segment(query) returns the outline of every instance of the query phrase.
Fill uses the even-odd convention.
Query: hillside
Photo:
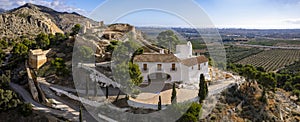
[[[247,83],[242,84],[238,87],[233,87],[222,92],[221,96],[216,106],[210,115],[201,121],[266,121],[270,120],[275,121],[300,121],[300,116],[299,118],[300,113],[299,106],[294,101],[290,100],[290,94],[285,91],[281,89],[277,89],[275,92],[271,91],[265,92],[265,96],[262,88],[256,83]]]
[[[76,13],[56,12],[58,11],[53,10],[53,9],[42,6],[41,6],[28,3],[24,5],[6,12],[0,14],[0,34],[1,32],[0,38],[5,37],[12,38],[19,37],[23,35],[31,36],[32,35],[36,35],[42,32],[49,33],[54,33],[52,34],[59,32],[59,33],[70,32],[71,28],[76,24],[82,24],[87,22],[85,21],[89,21],[93,23],[94,21],[91,20],[87,18]]]

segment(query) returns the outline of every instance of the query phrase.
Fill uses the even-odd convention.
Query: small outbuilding
[[[29,53],[29,64],[30,68],[37,69],[38,69],[44,64],[47,62],[47,56],[46,58],[47,53],[51,50],[48,50],[44,51],[40,49],[35,49],[37,50],[30,50]]]

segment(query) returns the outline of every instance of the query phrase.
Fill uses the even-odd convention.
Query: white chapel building
[[[204,56],[195,56],[191,55],[193,54],[192,46],[191,42],[187,42],[187,44],[181,45],[176,45],[176,53],[174,54],[164,54],[162,50],[161,53],[153,53],[138,55],[134,58],[134,63],[138,64],[142,73],[144,83],[147,83],[149,79],[155,79],[160,77],[165,78],[167,77],[167,80],[164,82],[187,82],[185,83],[192,82],[198,82],[199,80],[200,74],[204,74],[205,78],[206,79],[210,79],[208,67],[208,59]]]

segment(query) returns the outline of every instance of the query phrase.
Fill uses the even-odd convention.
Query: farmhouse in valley
[[[204,56],[202,55],[198,56],[194,56],[192,52],[192,46],[191,42],[187,42],[187,44],[181,45],[176,45],[176,53],[174,54],[164,54],[164,50],[159,53],[152,53],[139,55],[134,58],[134,62],[138,64],[141,69],[142,75],[144,77],[143,82],[145,83],[149,82],[149,79],[168,79],[164,82],[178,82],[176,81],[183,82],[198,82],[200,74],[204,74],[206,79],[210,79],[208,67],[208,59]]]

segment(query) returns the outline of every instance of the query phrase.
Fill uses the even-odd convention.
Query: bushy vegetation
[[[117,46],[121,44],[121,42],[116,40],[113,40],[109,42],[111,43],[106,47],[106,52],[108,52],[112,53],[117,47]]]
[[[8,42],[6,40],[2,39],[0,41],[0,48],[6,49],[8,46]]]
[[[81,25],[80,24],[76,24],[75,26],[74,24],[74,28],[73,26],[72,31],[70,35],[73,36],[79,33],[80,29],[81,29]]]
[[[288,66],[287,66],[284,68],[278,71],[278,73],[283,74],[289,74],[296,75],[300,75],[300,61],[298,61],[294,63]]]
[[[36,48],[45,49],[49,49],[50,41],[48,34],[42,33],[38,35],[37,36],[35,40],[36,40]]]
[[[134,56],[139,54],[143,53],[143,50],[139,50],[140,48],[140,46],[138,44],[131,40],[130,40],[123,43],[116,41],[111,44],[115,46],[114,49],[111,51],[115,51],[118,53],[114,53],[114,55],[112,61],[116,64],[114,69],[115,69],[114,73],[118,74],[120,74],[114,77],[116,82],[118,82],[122,85],[122,89],[127,91],[127,93],[132,93],[130,94],[134,95],[139,93],[139,90],[135,88],[135,86],[139,86],[142,82],[143,77],[141,76],[141,72],[139,66],[133,62],[133,60]],[[125,74],[129,74],[129,76],[127,75]]]
[[[54,69],[56,73],[56,75],[60,76],[64,76],[68,74],[69,72],[67,68],[66,69],[65,61],[61,58],[54,58],[56,59],[51,61],[51,65],[52,69]]]
[[[282,88],[286,90],[287,91],[291,92],[299,97],[300,97],[299,91],[300,81],[300,76],[296,76],[291,74],[287,74],[271,73],[266,72],[257,70],[258,69],[251,65],[230,64],[229,64],[228,67],[228,69],[240,75],[245,77],[247,81],[256,81],[261,85],[267,90],[276,90],[276,88]]]
[[[0,63],[1,65],[5,57],[5,55],[4,51],[0,48]]]
[[[32,111],[33,105],[32,107],[31,103],[22,103],[24,104],[20,105],[19,109],[19,113],[25,117],[26,117],[32,114],[33,112]]]
[[[83,61],[92,61],[92,59],[94,55],[93,56],[94,52],[93,49],[91,47],[85,46],[80,46],[79,48],[79,52],[81,57],[79,58]]]
[[[197,103],[192,103],[188,104],[178,104],[174,105],[177,110],[177,111],[181,112],[185,112],[184,113],[176,122],[198,122],[201,115],[201,113],[202,105]],[[186,112],[182,111],[187,108],[188,107],[189,107]]]
[[[27,46],[21,43],[16,44],[13,48],[12,53],[16,56],[23,56],[27,55],[28,51],[29,50]]]
[[[2,74],[0,77],[0,112],[6,112],[6,111],[18,108],[22,111],[22,115],[25,116],[27,116],[31,114],[32,112],[32,107],[28,107],[30,106],[25,103],[22,103],[18,97],[17,94],[12,91],[9,86],[10,79],[9,75],[11,74]]]

